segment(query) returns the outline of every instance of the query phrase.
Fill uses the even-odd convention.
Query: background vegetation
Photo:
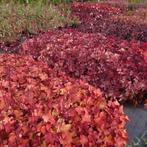
[[[46,31],[51,28],[56,28],[60,26],[66,26],[64,25],[76,23],[77,19],[72,19],[69,17],[70,13],[69,6],[67,6],[69,3],[73,1],[73,0],[0,0],[0,43],[8,41],[8,42],[12,42],[19,38],[21,38],[22,34],[35,34],[41,31]],[[128,0],[129,3],[135,3],[137,4],[142,2],[145,0]],[[75,1],[79,1],[83,2],[88,0],[74,0]],[[96,0],[89,0],[92,1],[98,1]],[[103,0],[101,1],[105,1],[107,0]]]
[[[70,11],[69,10],[66,6],[56,6],[51,3],[44,3],[48,1],[43,0],[33,1],[29,0],[31,1],[27,1],[31,3],[27,4],[22,2],[27,2],[26,0],[20,0],[18,1],[22,3],[19,3],[15,1],[1,1],[0,6],[0,42],[5,41],[9,41],[11,42],[19,38],[22,33],[26,33],[35,34],[41,31],[46,31],[51,28],[55,28],[60,26],[64,26],[66,24],[74,23],[74,21],[69,18]]]

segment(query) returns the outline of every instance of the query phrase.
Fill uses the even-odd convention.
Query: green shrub
[[[11,2],[6,2],[8,1],[2,2],[1,0],[0,9],[0,42],[3,41],[13,41],[19,37],[22,32],[35,33],[37,33],[41,31],[46,31],[51,28],[55,28],[61,26],[63,26],[68,23],[73,23],[73,21],[69,18],[69,14],[70,14],[69,10],[67,9],[62,8],[62,15],[58,8],[51,4],[43,4],[42,1],[35,2],[35,4],[33,3],[27,4],[23,4]],[[66,16],[63,15],[63,10],[66,10]],[[24,0],[20,0],[22,1]]]
[[[138,4],[139,3],[144,2],[144,0],[128,0],[129,3],[134,3]]]
[[[72,1],[73,0],[5,0],[5,2],[11,2],[12,1],[16,3],[26,4],[33,3],[39,3],[37,2],[46,3],[50,3],[57,4],[64,3],[68,3]],[[4,2],[4,0],[0,0],[0,2]]]

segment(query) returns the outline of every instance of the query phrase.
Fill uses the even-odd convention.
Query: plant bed
[[[106,0],[102,3],[106,3],[119,8],[124,12],[128,11],[126,10],[132,10],[130,11],[140,8],[147,8],[147,2],[144,0],[135,0],[137,1],[133,0]]]
[[[82,24],[79,24],[77,28],[79,31],[93,33],[99,32],[104,34],[111,35],[122,38],[123,39],[131,40],[133,39],[142,41],[147,42],[147,19],[146,15],[142,16],[137,14],[139,14],[143,12],[142,11],[146,12],[145,9],[141,10],[141,9],[134,11],[137,13],[132,12],[135,14],[129,15],[125,14],[121,14],[121,11],[116,12],[114,10],[112,11],[112,10],[111,6],[107,5],[108,12],[104,12],[104,15],[102,12],[106,9],[102,8],[102,11],[98,6],[98,11],[97,9],[97,5],[99,5],[99,3],[93,3],[92,7],[88,2],[84,4],[82,3],[78,3],[78,7],[71,8],[72,12],[72,14],[76,16],[80,19],[81,23]],[[86,13],[85,11],[87,10],[88,12]],[[114,11],[116,13],[113,13],[113,11]],[[138,13],[136,11],[140,11]],[[91,7],[93,8],[92,10]]]
[[[114,17],[108,18],[104,19],[104,18],[94,20],[92,19],[87,20],[86,23],[84,22],[78,25],[77,27],[78,31],[87,32],[92,33],[90,32],[96,33],[94,32],[99,32],[104,34],[113,36],[128,40],[139,40],[145,42],[147,42],[147,18],[143,19],[138,16],[116,16]]]
[[[63,20],[62,14],[66,10],[62,7],[60,13],[54,14],[61,7],[50,5],[51,17],[51,21],[47,23],[50,18],[50,13],[45,14],[48,10],[48,6],[36,5],[34,9],[32,4],[21,5],[17,3],[13,6],[9,3],[0,6],[1,10],[0,33],[3,31],[3,36],[0,34],[0,146],[40,146],[44,147],[65,146],[99,146],[103,147],[114,146],[118,147],[127,146],[135,146],[139,147],[145,145],[147,140],[147,112],[147,98],[147,62],[146,19],[146,9],[139,9],[125,13],[126,8],[117,5],[88,3],[73,3],[72,12],[72,16],[78,16],[82,21],[80,25],[74,24],[70,26],[68,15]],[[52,22],[56,24],[50,27],[65,26],[46,32],[42,31],[47,30]],[[133,107],[127,103],[132,103],[137,105],[145,101],[144,106]],[[14,26],[20,16],[22,25]],[[42,18],[44,27],[39,28]],[[35,29],[31,27],[34,25],[28,18],[35,22]],[[119,102],[124,103],[124,111]],[[126,123],[128,119],[124,112],[129,116],[130,121]],[[12,9],[3,9],[7,7]],[[31,17],[35,15],[35,19]],[[41,11],[36,10],[41,8]],[[127,40],[119,39],[122,38]]]
[[[117,15],[121,13],[121,10],[118,8],[112,6],[106,3],[101,3],[85,2],[75,2],[71,4],[71,9],[72,15],[76,16],[83,20],[84,20],[88,17],[96,18],[97,17],[108,17],[113,15]]]
[[[100,90],[80,81],[76,81],[67,77],[63,73],[58,73],[48,68],[46,64],[32,60],[32,57],[15,55],[1,54],[0,57],[0,120],[0,146],[55,146],[94,146],[101,146],[103,147],[116,145],[117,147],[121,147],[127,143],[127,135],[124,127],[125,123],[128,119],[126,115],[124,115],[122,105],[121,107],[117,101],[106,101],[102,96]]]
[[[20,54],[28,54],[32,55],[34,59],[41,60],[48,63],[49,67],[53,68],[58,71],[64,71],[68,75],[74,78],[82,79],[96,87],[100,88],[103,92],[105,97],[108,99],[112,98],[121,101],[129,100],[135,104],[140,103],[145,99],[145,95],[147,91],[147,83],[146,75],[147,73],[146,68],[147,64],[146,55],[146,48],[147,44],[140,42],[130,42],[116,38],[108,37],[102,35],[98,33],[82,33],[72,29],[60,29],[62,30],[50,31],[37,37],[25,41],[21,46]]]

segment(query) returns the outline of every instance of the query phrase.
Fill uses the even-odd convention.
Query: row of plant
[[[120,10],[122,9],[117,8],[107,4],[97,4],[97,5],[94,3],[73,3],[72,8],[71,6],[72,14],[72,15],[76,16],[81,20],[81,24],[78,26],[78,30],[85,32],[98,32],[103,33],[109,35],[113,35],[117,37],[119,37],[123,39],[131,40],[133,39],[142,41],[146,42],[147,40],[147,19],[146,15],[147,9],[141,9],[137,10],[134,12],[125,13]],[[117,14],[115,15],[109,15],[111,14]],[[120,13],[121,11],[122,13],[122,14]],[[132,15],[127,15],[130,14]]]
[[[77,23],[74,17],[71,19],[70,15],[70,11],[64,2],[61,1],[59,5],[54,5],[54,2],[59,3],[54,1],[53,3],[46,0],[36,0],[38,1],[31,0],[26,4],[27,1],[23,0],[18,3],[18,1],[12,0],[13,1],[7,0],[5,1],[1,0],[0,3],[0,43],[5,42],[12,42],[16,41],[20,42],[26,38],[31,35],[37,34],[42,31],[46,31],[51,28],[55,28],[67,25],[68,23],[69,25]],[[117,36],[122,36],[122,38],[126,38],[126,35],[132,28],[134,33],[133,33],[127,38],[131,38],[136,33],[134,38],[141,40],[146,40],[146,32],[142,29],[146,30],[146,20],[139,18],[141,17],[134,18],[130,23],[130,16],[129,20],[125,18],[115,18],[111,20],[102,18],[105,16],[111,16],[114,14],[119,14],[125,11],[117,6],[111,6],[111,4],[103,3],[79,3],[74,2],[71,7],[72,9],[72,15],[78,16],[82,21],[83,23],[79,26],[79,30],[86,31],[90,31],[94,32],[97,31],[110,34],[114,34]],[[142,22],[140,26],[139,27],[139,22]],[[108,28],[109,24],[111,29]],[[118,22],[118,25],[114,24]],[[118,29],[120,31],[114,31]],[[125,23],[127,20],[127,24]],[[126,27],[127,29],[123,29]],[[138,21],[135,20],[138,19]],[[134,26],[135,23],[135,28]]]
[[[79,32],[73,29],[62,29],[60,30],[56,30],[50,31],[34,38],[26,41],[21,45],[19,52],[21,54],[26,54],[33,55],[34,59],[41,60],[48,63],[49,67],[53,68],[59,71],[64,71],[68,75],[74,78],[78,78],[84,80],[89,83],[101,89],[104,93],[105,97],[109,99],[111,98],[115,99],[116,98],[121,101],[129,100],[136,104],[142,102],[145,97],[147,86],[146,74],[147,74],[146,67],[147,69],[146,51],[147,43],[132,42],[124,41],[117,38],[107,37],[101,34],[97,33],[92,34]]]
[[[117,101],[106,101],[102,96],[100,90],[80,81],[76,81],[67,77],[64,74],[56,72],[48,68],[48,65],[41,62],[34,61],[32,57],[28,56],[22,56],[11,54],[2,54],[0,57],[0,129],[0,146],[45,146],[75,146],[100,146],[104,147],[116,145],[117,147],[121,147],[127,143],[127,134],[124,128],[125,124],[128,119],[124,113],[122,108]]]
[[[106,3],[97,3],[87,2],[83,3],[79,2],[75,2],[71,4],[71,6],[72,14],[77,16],[81,19],[86,19],[83,17],[84,13],[87,17],[93,17],[93,15],[96,17],[103,17],[110,16],[115,14],[116,15],[122,12],[120,8],[114,7]]]
[[[146,8],[147,7],[147,3],[146,0],[104,0],[103,3],[106,3],[111,5],[112,6],[118,7],[119,8],[124,12],[130,10],[128,11],[132,10],[131,11],[136,9],[139,8]]]
[[[9,47],[2,44],[0,45],[1,51],[6,53],[0,54],[0,112],[0,146],[54,146],[100,146],[104,147],[113,146],[121,147],[127,145],[127,134],[125,130],[125,124],[128,119],[123,111],[123,107],[118,102],[129,101],[135,104],[140,103],[145,100],[147,92],[147,81],[146,77],[147,73],[147,58],[146,53],[147,43],[136,41],[131,41],[123,40],[110,36],[106,36],[99,33],[86,33],[80,32],[75,29],[70,29],[58,28],[39,35],[23,42],[18,45],[10,45]],[[105,4],[89,5],[89,2],[84,11],[90,8],[89,14],[83,13],[79,10],[76,12],[77,6],[73,12],[82,18],[86,15],[85,19],[94,19],[98,16],[102,19],[113,19],[116,15],[123,13],[119,8],[115,8]],[[14,54],[7,54],[9,53],[16,53]],[[25,9],[29,6],[28,4]]]

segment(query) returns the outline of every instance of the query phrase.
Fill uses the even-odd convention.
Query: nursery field
[[[0,1],[0,147],[63,147],[147,147],[147,3],[143,0],[127,0],[88,1],[49,1],[43,0],[31,1],[8,1]]]

